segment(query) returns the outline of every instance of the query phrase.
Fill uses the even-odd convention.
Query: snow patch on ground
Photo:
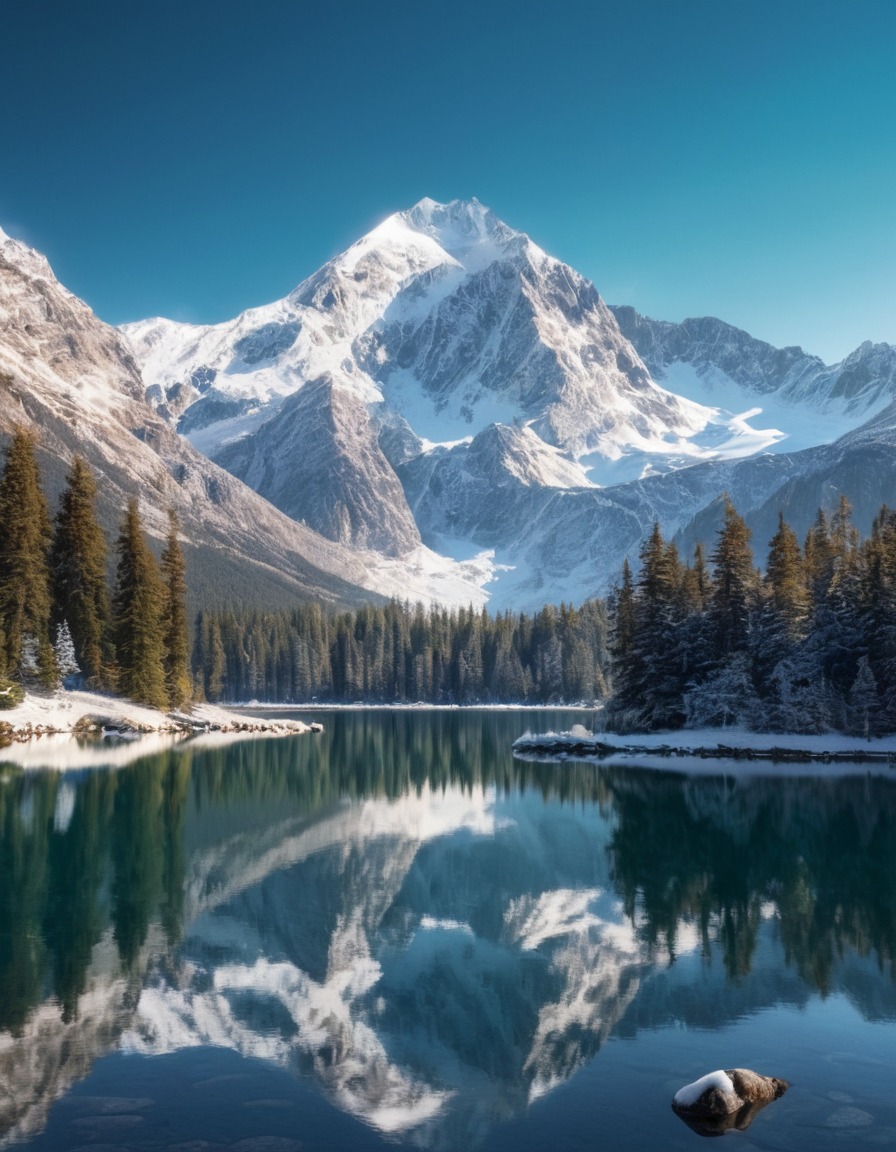
[[[592,735],[577,724],[574,732],[524,733],[515,744],[544,741],[562,749],[546,759],[564,759],[567,755],[561,745],[580,746],[592,739],[604,747],[618,747],[618,752],[600,755],[600,761],[626,762],[638,767],[692,775],[768,776],[775,777],[866,775],[870,774],[896,777],[896,733],[868,741],[839,733],[829,733],[816,735],[754,732],[738,727],[687,730],[625,735],[597,731]],[[710,751],[718,748],[751,750],[759,754],[777,750],[843,757],[829,764],[819,760],[809,762],[735,759],[721,755],[714,758]],[[889,755],[890,760],[862,761],[861,756],[868,753]],[[585,753],[576,759],[595,758]],[[848,760],[850,754],[856,755],[856,762]]]
[[[495,563],[494,550],[482,550],[469,558],[458,561],[449,556],[441,555],[423,545],[405,555],[395,558],[372,552],[363,555],[366,569],[365,587],[386,596],[400,595],[401,599],[414,603],[452,607],[467,606],[482,607],[489,599],[489,592],[485,586],[496,580],[502,566]]]

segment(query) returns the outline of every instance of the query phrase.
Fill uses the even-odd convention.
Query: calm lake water
[[[0,772],[0,1146],[58,1150],[169,1149],[185,1152],[374,1149],[402,1145],[443,1150],[693,1149],[701,1139],[669,1110],[678,1087],[715,1068],[743,1066],[791,1080],[790,1091],[729,1140],[734,1148],[788,1150],[896,1147],[896,981],[896,779],[698,779],[625,767],[515,762],[509,746],[526,728],[567,727],[581,717],[562,713],[363,712],[325,713],[323,735],[245,742],[203,752],[185,745],[114,770]]]

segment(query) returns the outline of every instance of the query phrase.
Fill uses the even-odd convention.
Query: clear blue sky
[[[279,297],[386,215],[427,195],[440,200],[473,196],[593,280],[604,297],[661,318],[715,314],[777,344],[797,343],[833,361],[866,339],[896,341],[896,0],[591,0],[407,2],[403,0],[27,0],[6,6],[0,25],[0,225],[46,252],[62,280],[112,323],[157,314],[208,323]]]

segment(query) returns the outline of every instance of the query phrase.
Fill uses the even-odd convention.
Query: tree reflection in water
[[[679,992],[674,1012],[711,1027],[738,1012],[739,997],[795,997],[846,987],[845,958],[873,958],[879,975],[845,989],[868,1017],[894,1012],[893,962],[896,933],[896,790],[888,779],[691,778],[624,767],[514,761],[508,749],[526,722],[514,714],[367,712],[333,716],[322,738],[257,740],[204,750],[181,746],[121,769],[70,774],[0,770],[0,1028],[11,1040],[0,1052],[0,1133],[39,1130],[50,1102],[128,1031],[136,1044],[153,1042],[136,1006],[141,993],[169,1006],[218,986],[216,1006],[248,1045],[263,1035],[276,1057],[319,1076],[341,1105],[369,1118],[385,1114],[381,1100],[415,1100],[414,1125],[432,1125],[452,1092],[490,1098],[483,1124],[519,1110],[588,1061],[611,1033],[662,1026],[674,1010],[662,983],[694,941],[709,966],[720,956],[724,975],[713,1004]],[[748,991],[755,956],[771,940],[782,955],[776,990]],[[55,1077],[26,1083],[36,1046],[58,1032],[61,1053]],[[335,997],[345,1011],[336,1029],[314,1040],[303,1016]],[[359,1063],[360,1028],[380,1046],[367,1064]],[[281,992],[251,988],[257,973],[282,982]],[[376,1077],[381,1104],[370,1102]]]

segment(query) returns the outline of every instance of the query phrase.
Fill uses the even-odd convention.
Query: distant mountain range
[[[16,241],[0,238],[0,363],[33,421],[51,429],[47,450],[62,462],[84,440],[121,487],[137,483],[160,520],[165,502],[185,504],[185,532],[201,551],[211,530],[237,564],[264,565],[263,585],[341,600],[375,592],[422,599],[532,609],[547,601],[578,600],[603,591],[656,518],[685,545],[714,531],[720,494],[727,490],[754,528],[760,556],[781,509],[800,530],[844,490],[865,528],[883,500],[895,504],[896,346],[867,343],[833,367],[797,348],[776,349],[713,317],[673,324],[640,316],[631,307],[608,307],[589,282],[475,201],[423,202],[391,217],[280,300],[211,327],[154,318],[110,330],[56,283],[44,260]]]

